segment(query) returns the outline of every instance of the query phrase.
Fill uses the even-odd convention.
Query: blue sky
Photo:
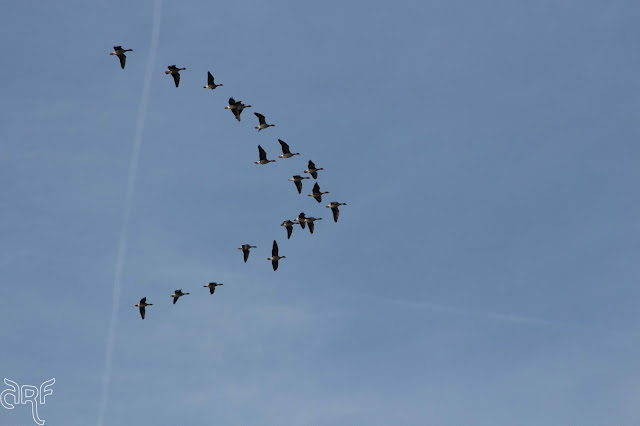
[[[0,89],[0,277],[3,282],[0,377],[35,386],[55,376],[54,393],[39,410],[47,425],[208,424],[233,425],[637,425],[640,420],[640,332],[639,328],[640,180],[638,50],[640,9],[634,1],[459,1],[378,2],[162,2],[156,55],[151,51],[154,1],[111,1],[5,2],[0,5],[0,31],[10,51]],[[102,415],[103,383],[129,170],[138,126],[143,129],[120,281],[108,397]],[[288,178],[304,170],[309,159],[325,169],[318,178],[326,204],[298,194]],[[289,241],[281,222],[302,212],[321,218],[313,235],[297,227]],[[303,155],[263,166],[255,165],[258,143],[275,159],[279,153],[278,137]],[[27,405],[10,411],[0,407],[1,425],[34,425]],[[239,124],[224,107],[231,96],[250,104]],[[267,259],[274,238],[285,258],[275,273]],[[131,49],[125,71],[109,53],[116,44]],[[186,68],[178,90],[164,71],[170,63]],[[346,203],[336,224],[323,206],[334,199]],[[276,126],[257,133],[254,112],[261,112]],[[145,295],[152,304],[142,322],[135,304]],[[202,90],[209,69],[224,87]],[[258,246],[244,265],[239,247],[244,242]],[[178,287],[191,294],[172,306],[170,294]],[[224,283],[212,297],[202,286],[211,280]],[[142,90],[150,60],[153,65],[147,98]]]

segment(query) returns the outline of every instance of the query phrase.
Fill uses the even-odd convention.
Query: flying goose
[[[305,219],[306,219],[305,213],[303,212],[301,212],[298,217],[294,219],[294,222],[298,222],[303,230],[304,228],[305,230],[306,223]]]
[[[248,244],[243,244],[242,246],[237,249],[239,249],[243,251],[244,259],[245,264],[248,260],[250,248],[257,248],[256,246],[252,246]]]
[[[272,261],[273,270],[276,271],[278,267],[278,263],[279,259],[286,258],[285,256],[279,256],[278,253],[278,247],[276,242],[274,239],[272,250],[272,256],[266,259]]]
[[[125,68],[126,60],[126,55],[123,53],[129,51],[133,51],[133,49],[124,49],[123,50],[121,46],[114,46],[114,51],[109,54],[111,55],[115,55],[119,57],[121,68],[123,69]]]
[[[268,124],[266,123],[264,115],[263,115],[259,113],[254,113],[259,120],[260,125],[256,126],[255,125],[255,129],[258,129],[258,131],[265,129],[272,126],[276,126],[273,124]]]
[[[322,220],[322,218],[309,217],[305,217],[307,218],[304,218],[304,222],[308,224],[309,230],[312,235],[314,231],[314,221],[318,220]]]
[[[146,303],[146,297],[145,297],[141,299],[139,303],[134,306],[139,307],[140,313],[141,316],[144,321],[145,317],[145,307],[153,305],[154,304],[150,304]]]
[[[177,289],[179,290],[175,290],[174,294],[171,295],[172,298],[173,296],[173,304],[175,304],[180,297],[185,295],[189,295],[191,293],[183,293],[181,289]]]
[[[184,70],[186,70],[186,68],[179,68],[175,66],[177,65],[171,65],[167,67],[169,71],[165,71],[165,74],[171,74],[174,80],[176,89],[179,85],[180,79],[180,76],[179,71]]]
[[[331,208],[333,214],[334,222],[338,222],[339,212],[339,206],[342,205],[346,205],[346,203],[341,203],[336,201],[332,201],[332,202],[324,207],[329,208]]]
[[[321,203],[322,199],[322,195],[325,194],[330,193],[328,192],[321,192],[320,189],[319,184],[316,182],[313,188],[313,192],[307,196],[313,196],[311,197],[315,198],[318,203]]]
[[[287,231],[287,239],[290,239],[291,234],[292,236],[293,225],[296,223],[289,220],[287,219],[280,225],[285,227]]]
[[[322,168],[316,168],[316,167],[313,161],[310,160],[308,163],[308,169],[303,171],[305,172],[303,173],[310,173],[313,178],[316,179],[317,179],[317,171],[322,170],[324,169]]]
[[[275,162],[275,160],[267,160],[266,155],[266,153],[263,148],[259,145],[258,146],[259,152],[259,156],[260,160],[253,163],[262,165],[267,164],[270,162]]]
[[[220,286],[224,284],[221,283],[212,282],[208,284],[203,286],[204,287],[208,287],[210,291],[210,294],[214,294],[216,286]]]
[[[301,194],[302,186],[302,180],[305,179],[311,179],[308,177],[302,177],[299,175],[294,175],[293,177],[288,179],[289,181],[293,181],[297,189],[299,194]]]
[[[280,139],[278,139],[278,141],[281,145],[283,154],[278,157],[279,158],[289,158],[296,155],[301,155],[298,153],[291,153],[289,147],[287,143]]]
[[[210,72],[208,70],[208,83],[205,87],[204,85],[203,88],[208,89],[215,89],[216,87],[223,86],[223,84],[215,84],[214,79],[214,78]]]
[[[243,109],[251,107],[251,105],[245,105],[240,101],[236,101],[232,98],[229,98],[229,105],[225,107],[225,109],[229,109],[234,115],[237,120],[238,121],[242,121],[241,120],[240,116]]]

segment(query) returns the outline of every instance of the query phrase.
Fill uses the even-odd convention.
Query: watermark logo
[[[44,405],[46,396],[52,395],[53,391],[51,388],[55,382],[55,378],[46,381],[38,387],[31,385],[21,385],[4,377],[4,383],[11,388],[3,390],[0,394],[0,404],[7,409],[13,409],[15,405],[31,403],[32,416],[35,423],[41,426],[45,424],[45,420],[40,419],[38,412],[38,404]]]

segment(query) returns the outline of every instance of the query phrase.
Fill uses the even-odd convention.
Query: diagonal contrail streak
[[[112,364],[116,333],[122,274],[126,256],[128,228],[141,147],[150,89],[150,85],[154,66],[159,37],[159,33],[162,5],[162,0],[156,0],[154,5],[152,31],[150,47],[150,54],[148,60],[141,99],[138,111],[136,131],[133,142],[133,148],[130,160],[128,178],[126,186],[122,225],[120,233],[116,259],[111,316],[107,340],[105,362],[105,368],[103,380],[102,393],[99,409],[97,425],[102,426],[107,408],[109,396],[109,388],[112,370]]]

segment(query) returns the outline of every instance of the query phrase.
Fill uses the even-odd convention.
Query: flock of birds
[[[314,222],[323,219],[310,216],[306,216],[303,211],[293,221],[288,219],[282,222],[281,226],[284,226],[287,232],[287,240],[291,237],[294,225],[299,225],[303,230],[307,226],[312,235],[314,231]],[[229,97],[229,104],[224,108],[232,112],[237,121],[241,121],[241,114],[244,109],[252,107]],[[280,256],[276,240],[273,241],[271,256],[266,259],[271,261],[274,272],[278,269],[279,261],[287,256]],[[130,49],[124,49],[120,46],[114,46],[114,51],[109,54],[119,57],[121,68],[124,69],[126,64],[126,52],[134,51]],[[175,87],[179,87],[180,79],[180,71],[187,70],[171,64],[165,74],[173,76]],[[278,139],[283,153],[277,157],[285,159],[301,154],[291,152],[289,146],[285,141]],[[313,161],[309,160],[307,169],[302,172],[307,173],[316,181],[319,172],[324,168],[318,168]],[[318,203],[322,203],[322,195],[330,193],[321,191],[319,184],[315,182],[312,191],[308,196],[313,197]],[[259,124],[254,128],[260,131],[276,125],[267,123],[264,115],[257,112],[253,114],[258,118]],[[339,212],[339,207],[347,204],[333,201],[324,207],[332,209],[334,222],[338,222]],[[298,194],[302,194],[302,181],[311,177],[295,175],[288,179],[295,184]],[[259,160],[253,163],[263,165],[276,161],[267,159],[266,151],[258,144]],[[212,90],[224,85],[215,83],[215,79],[211,73],[207,71],[207,84],[203,88]],[[139,308],[140,314],[144,321],[147,306],[153,306],[152,302],[147,304],[145,296],[135,306]],[[249,257],[250,249],[258,247],[248,244],[243,244],[237,249],[242,250],[245,264]],[[174,304],[183,296],[191,294],[178,289],[171,295]],[[224,284],[212,282],[203,286],[209,288],[210,294],[214,294],[216,287]]]

